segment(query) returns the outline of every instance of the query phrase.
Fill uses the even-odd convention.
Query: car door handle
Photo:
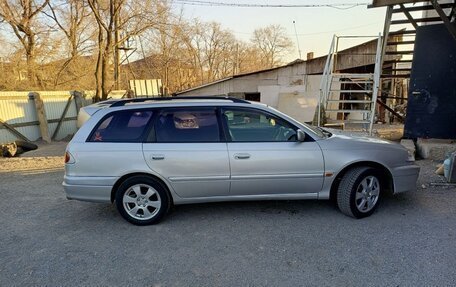
[[[161,160],[165,159],[165,156],[162,154],[154,154],[150,157],[154,160]]]
[[[237,159],[248,159],[250,158],[250,154],[246,153],[237,153],[239,154],[234,154],[234,158]]]

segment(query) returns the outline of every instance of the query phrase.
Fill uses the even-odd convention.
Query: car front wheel
[[[166,214],[170,206],[170,201],[167,190],[158,182],[152,178],[141,176],[134,176],[124,181],[119,187],[116,193],[116,205],[119,212],[125,220],[136,225],[149,225],[159,222]]]
[[[338,206],[342,213],[355,218],[361,218],[369,216],[374,212],[378,205],[381,194],[382,185],[380,173],[376,169],[369,167],[356,167],[346,172],[339,185],[337,193],[337,200]]]

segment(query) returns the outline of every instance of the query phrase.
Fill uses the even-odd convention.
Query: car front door
[[[222,108],[222,118],[228,139],[228,149],[231,172],[231,182],[230,195],[268,195],[275,194],[280,195],[293,194],[316,193],[321,190],[323,181],[324,165],[322,153],[318,144],[309,137],[303,142],[297,141],[297,127],[280,118],[261,110],[249,108]]]
[[[143,144],[143,153],[149,167],[168,181],[179,196],[185,198],[224,196],[228,195],[230,183],[229,178],[230,174],[227,147],[226,143],[221,141],[221,130],[215,107],[211,107],[203,108],[171,108],[161,110],[155,119],[153,127],[147,142]]]

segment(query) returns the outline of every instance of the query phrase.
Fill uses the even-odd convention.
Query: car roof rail
[[[226,100],[231,101],[235,103],[241,103],[250,104],[250,102],[246,100],[231,97],[225,96],[177,96],[173,97],[142,97],[127,99],[120,99],[109,106],[112,107],[116,107],[123,106],[129,103],[139,103],[149,101],[160,101],[183,100]]]

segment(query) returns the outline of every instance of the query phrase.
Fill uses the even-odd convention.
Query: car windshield
[[[304,126],[309,130],[311,131],[317,136],[321,138],[326,138],[331,136],[332,134],[329,132],[319,127],[318,127],[297,121],[297,120],[283,113],[276,109],[269,106],[268,107],[273,110],[277,113],[286,118],[290,118]]]

